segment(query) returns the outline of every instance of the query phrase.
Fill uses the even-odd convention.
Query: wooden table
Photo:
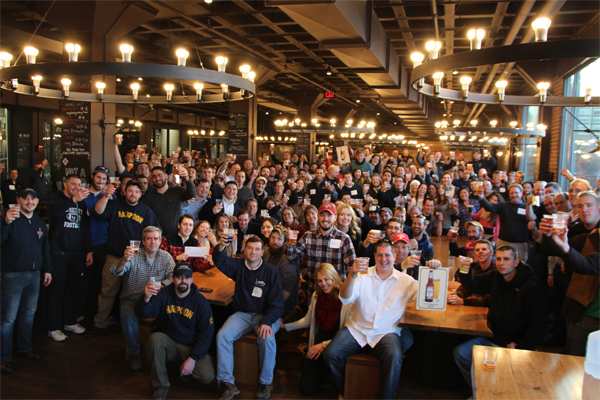
[[[487,307],[479,307],[459,305],[446,305],[446,311],[417,310],[414,302],[408,304],[402,319],[398,325],[405,327],[423,330],[478,336],[490,337],[492,334],[487,325]]]
[[[213,304],[222,305],[227,305],[231,303],[233,298],[235,287],[235,282],[229,278],[217,268],[212,268],[204,272],[193,272],[193,283],[199,288],[209,288],[213,291],[209,293],[205,292],[201,292],[206,299]]]
[[[521,399],[567,399],[572,400],[581,399],[584,371],[584,358],[575,356],[515,349],[501,348],[494,348],[498,355],[495,368],[483,368],[483,359],[486,346],[474,346],[472,372],[474,376],[473,383],[473,391],[475,399],[508,399],[512,400]]]

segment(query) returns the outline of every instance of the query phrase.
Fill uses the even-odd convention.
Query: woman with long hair
[[[315,271],[316,289],[312,295],[308,311],[304,317],[294,322],[283,325],[287,331],[309,328],[308,347],[304,359],[300,383],[300,391],[305,395],[313,395],[319,392],[321,383],[330,381],[329,371],[323,360],[322,354],[338,331],[343,327],[350,308],[349,304],[344,306],[339,299],[339,290],[342,281],[334,266],[328,263],[321,263]]]
[[[230,217],[224,214],[220,214],[217,218],[214,231],[215,243],[213,243],[213,247],[217,245],[217,243],[220,238],[224,238],[226,243],[225,250],[227,256],[232,257],[236,256],[237,250],[237,230],[233,229],[233,225]]]
[[[337,212],[336,223],[336,227],[343,232],[349,235],[351,239],[355,249],[357,249],[362,237],[361,227],[360,224],[361,222],[353,208],[348,204],[341,202],[337,202],[336,206]]]

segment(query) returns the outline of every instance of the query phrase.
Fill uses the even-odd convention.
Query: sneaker
[[[77,334],[82,334],[86,331],[85,327],[84,327],[78,323],[71,325],[65,325],[64,328],[65,331],[70,332]]]
[[[156,388],[153,393],[152,398],[156,400],[166,400],[169,389],[169,387],[161,387],[163,386]]]
[[[264,384],[259,384],[258,390],[256,396],[257,399],[264,399],[266,400],[271,399],[272,389],[273,391],[273,385],[271,384],[266,385]]]
[[[132,354],[134,355],[129,355],[128,359],[129,361],[129,365],[130,369],[134,372],[138,372],[142,370],[142,363],[141,358],[139,354]]]
[[[68,337],[60,330],[52,330],[54,331],[49,331],[48,336],[54,340],[54,341],[59,342],[65,341]]]
[[[231,400],[235,398],[236,396],[240,394],[240,390],[236,387],[236,385],[231,383],[223,382],[223,385],[226,387],[221,395],[220,400]]]

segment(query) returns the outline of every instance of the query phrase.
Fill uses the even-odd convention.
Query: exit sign
[[[335,93],[332,91],[330,90],[326,90],[324,94],[324,98],[328,99],[332,99],[335,98]]]

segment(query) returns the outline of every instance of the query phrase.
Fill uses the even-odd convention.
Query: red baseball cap
[[[327,212],[333,215],[336,215],[337,213],[336,206],[332,203],[328,203],[321,205],[318,211],[319,211],[319,213],[323,212]]]
[[[407,234],[403,233],[396,233],[391,236],[391,243],[394,244],[395,244],[401,241],[408,245],[409,241],[409,238]]]

